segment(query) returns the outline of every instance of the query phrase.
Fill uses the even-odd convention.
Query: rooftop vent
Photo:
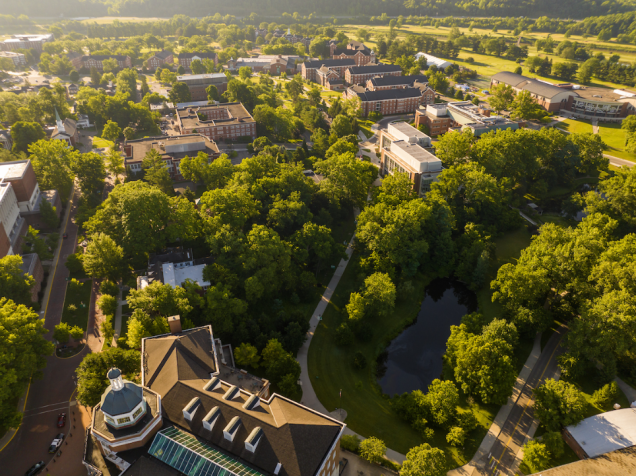
[[[255,427],[245,441],[245,448],[250,452],[254,453],[263,434],[263,430],[259,427]]]
[[[240,391],[238,387],[233,385],[229,389],[224,395],[223,398],[225,400],[232,400],[238,398],[240,395]]]
[[[276,467],[274,471],[274,475],[278,475],[280,471],[281,467],[282,469],[282,464],[279,462],[278,462]]]
[[[206,391],[211,392],[221,387],[221,382],[219,378],[217,377],[213,377],[207,382],[203,388]]]
[[[232,442],[241,424],[241,419],[236,415],[228,424],[223,431],[225,439],[226,439]]]
[[[247,400],[243,406],[244,409],[248,410],[252,410],[260,406],[260,398],[256,395],[251,395],[248,400]]]
[[[186,420],[191,421],[195,414],[201,403],[199,398],[195,396],[183,409],[183,415]]]
[[[219,408],[220,407],[216,406],[203,418],[202,422],[205,429],[211,431],[213,427],[221,413]]]

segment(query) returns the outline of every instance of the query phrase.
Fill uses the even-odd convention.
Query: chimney
[[[167,318],[169,325],[171,334],[178,334],[182,332],[182,328],[179,315],[174,315],[176,316],[171,316]]]

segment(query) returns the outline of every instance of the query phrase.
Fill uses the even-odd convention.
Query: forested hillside
[[[632,11],[636,2],[633,0],[536,0],[353,0],[238,0],[231,2],[216,0],[185,0],[177,2],[170,0],[95,0],[88,2],[81,0],[60,0],[53,2],[46,0],[25,0],[21,2],[8,2],[3,7],[3,13],[15,15],[24,14],[35,17],[48,16],[57,16],[61,13],[67,16],[94,16],[108,14],[118,14],[124,16],[171,16],[178,13],[200,16],[212,15],[216,13],[246,16],[252,11],[263,15],[279,15],[284,12],[298,12],[305,15],[315,12],[319,15],[352,16],[363,16],[387,14],[392,16],[409,15],[505,16],[527,16],[533,18],[543,15],[562,18],[584,18],[589,16]]]

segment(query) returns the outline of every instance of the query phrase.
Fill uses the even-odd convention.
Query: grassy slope
[[[85,330],[87,328],[89,305],[91,290],[91,281],[89,280],[80,283],[78,287],[73,289],[70,283],[67,287],[62,318],[62,322],[65,322],[72,326],[77,326]],[[77,308],[77,310],[73,312],[69,311],[68,306],[73,303]],[[82,302],[86,307],[81,307]]]
[[[355,431],[367,437],[375,436],[384,440],[388,447],[405,454],[410,448],[423,442],[422,437],[392,411],[388,397],[384,396],[376,382],[373,363],[378,355],[395,336],[418,315],[425,292],[425,287],[431,278],[420,276],[413,281],[415,291],[398,302],[391,318],[370,322],[374,336],[367,342],[356,341],[354,345],[342,348],[335,345],[335,330],[346,318],[345,306],[351,292],[357,291],[361,283],[361,271],[358,257],[354,255],[340,282],[317,330],[309,350],[308,363],[312,384],[321,402],[330,412],[340,406],[348,412],[346,423]],[[443,430],[438,430],[430,444],[446,450],[449,467],[461,466],[472,457],[491,424],[498,410],[497,406],[474,403],[473,408],[481,426],[469,436],[463,449],[454,448],[447,444]],[[498,239],[498,265],[519,256],[520,250],[529,244],[529,233],[523,228]],[[490,302],[490,289],[479,293],[479,301],[483,311],[491,317],[501,316],[499,306]],[[351,363],[355,351],[362,351],[370,365],[362,371],[355,370]],[[523,364],[531,348],[524,341],[517,350],[518,358]],[[464,410],[469,407],[463,395],[459,406]],[[342,388],[342,403],[338,398]]]
[[[636,155],[625,151],[625,146],[626,132],[622,130],[620,124],[605,124],[599,123],[599,133],[604,141],[610,148],[606,153],[613,156],[636,162]]]

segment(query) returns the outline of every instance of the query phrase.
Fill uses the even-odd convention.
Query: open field
[[[66,322],[71,326],[77,326],[86,331],[87,327],[89,307],[91,292],[91,280],[87,280],[75,285],[70,281],[67,287],[62,318],[62,322]],[[70,305],[76,306],[75,310],[68,309]]]
[[[599,133],[604,141],[610,148],[605,152],[609,155],[636,162],[636,155],[625,151],[625,146],[626,132],[622,130],[620,124],[605,124],[599,123]]]

